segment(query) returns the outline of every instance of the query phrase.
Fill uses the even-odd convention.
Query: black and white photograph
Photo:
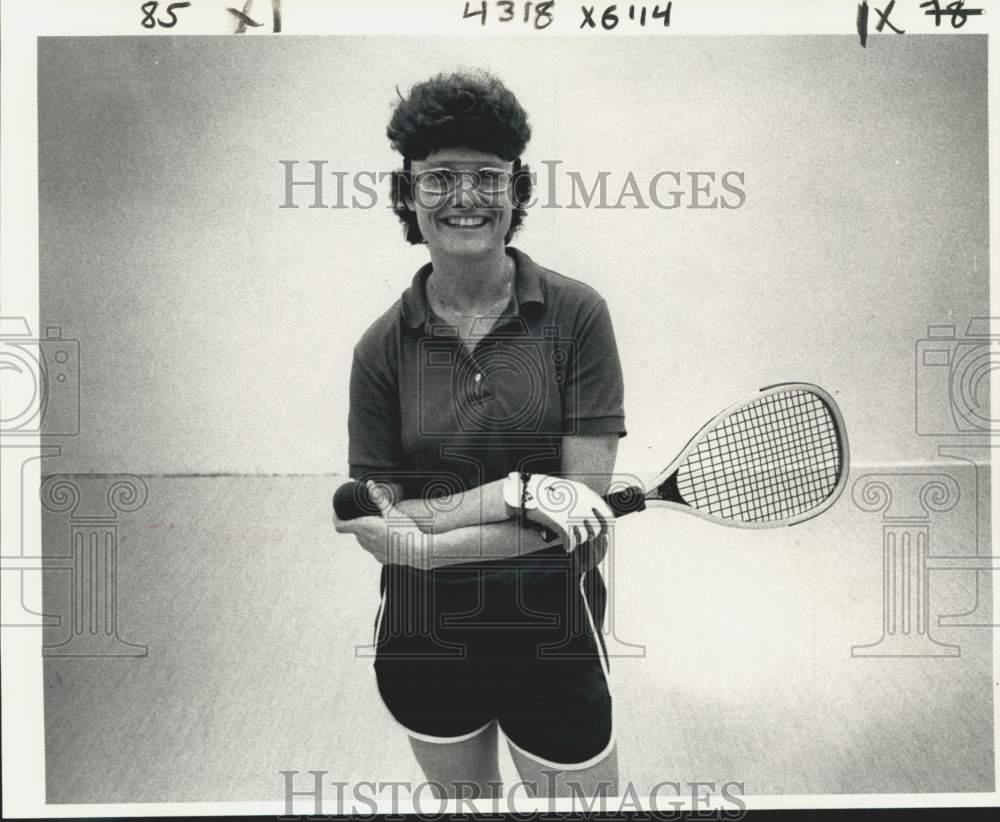
[[[1000,364],[1000,309],[991,309],[989,74],[990,3],[829,3],[816,27],[802,10],[781,30],[779,2],[727,10],[723,3],[434,2],[403,9],[392,4],[197,1],[100,4],[90,17],[64,3],[4,7],[2,308],[0,316],[4,816],[73,816],[590,811],[709,809],[733,819],[754,808],[997,805],[995,609],[991,460],[1000,442],[990,383]]]

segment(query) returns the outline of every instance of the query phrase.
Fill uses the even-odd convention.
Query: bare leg
[[[618,795],[618,770],[617,749],[615,744],[603,759],[586,768],[559,770],[556,766],[544,764],[528,756],[509,744],[509,748],[519,775],[530,795],[541,797],[553,796],[558,797],[583,797],[589,802],[602,794],[609,797]]]
[[[423,741],[409,736],[411,747],[428,781],[444,788],[444,796],[448,798],[473,798],[500,796],[502,790],[498,758],[497,725],[494,721],[477,735],[461,742],[441,743]],[[434,795],[439,796],[437,787],[433,787]]]

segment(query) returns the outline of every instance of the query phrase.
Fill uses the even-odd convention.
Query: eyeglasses
[[[513,177],[513,172],[504,169],[486,167],[478,169],[468,169],[436,168],[418,172],[411,175],[415,189],[425,195],[434,197],[450,194],[462,186],[462,191],[476,191],[484,194],[495,195],[506,191]],[[468,185],[464,181],[467,176],[472,179]]]

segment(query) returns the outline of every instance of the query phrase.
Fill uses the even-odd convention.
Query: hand
[[[402,564],[425,570],[430,569],[430,538],[425,535],[414,520],[393,506],[388,496],[370,480],[366,485],[370,495],[381,510],[381,516],[367,516],[349,520],[341,520],[333,513],[333,523],[337,533],[349,533],[355,536],[359,544],[382,564]]]
[[[599,565],[604,559],[608,551],[611,537],[609,533],[604,536],[578,546],[573,553],[573,561],[578,564],[574,566],[583,573]]]
[[[510,507],[519,507],[521,499],[525,501],[524,514],[529,520],[552,529],[559,535],[567,552],[571,552],[579,545],[604,537],[615,520],[614,514],[602,498],[585,484],[568,479],[536,474],[531,475],[528,481],[527,493],[522,495],[520,477],[514,472],[508,479],[508,485],[505,489],[505,499]]]

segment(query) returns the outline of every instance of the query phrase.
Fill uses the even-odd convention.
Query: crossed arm
[[[425,570],[472,561],[489,561],[527,554],[549,547],[557,541],[545,542],[538,531],[522,528],[510,518],[503,499],[503,479],[464,492],[431,508],[422,499],[402,499],[402,486],[392,483],[380,483],[382,517],[364,517],[349,521],[334,520],[337,532],[354,534],[361,545],[383,563],[402,562]],[[562,441],[561,475],[584,484],[601,496],[607,491],[614,466],[619,436],[615,434],[566,436]],[[592,564],[599,563],[607,549],[603,542],[592,551]]]

